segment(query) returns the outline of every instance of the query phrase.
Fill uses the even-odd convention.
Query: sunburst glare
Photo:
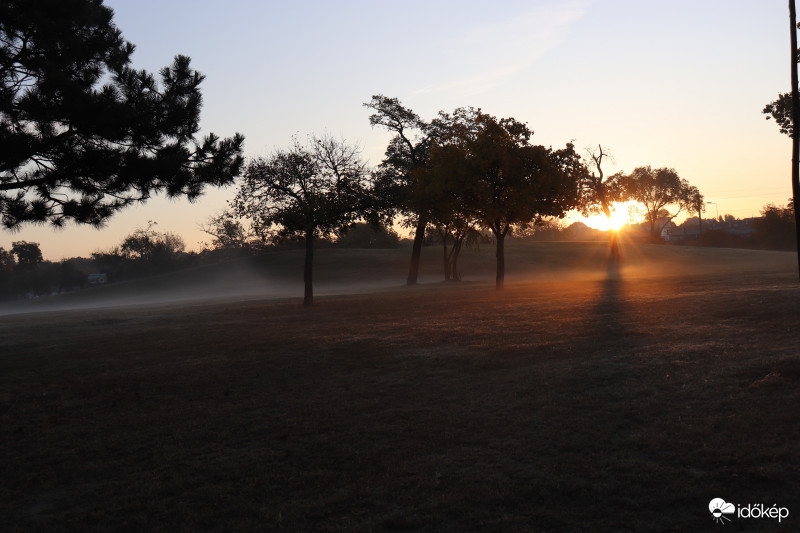
[[[611,217],[606,217],[606,215],[601,213],[583,218],[581,221],[591,228],[603,231],[617,231],[626,225],[638,222],[636,214],[636,207],[635,202],[623,202],[621,203],[614,203],[611,207]]]

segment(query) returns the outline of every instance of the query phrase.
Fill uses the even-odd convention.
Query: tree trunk
[[[407,281],[407,285],[415,285],[417,282],[419,271],[419,266],[421,254],[421,249],[423,244],[425,233],[425,228],[427,224],[425,217],[420,216],[416,228],[412,249],[412,253],[409,267],[409,271]]]
[[[497,240],[496,247],[496,258],[497,262],[496,281],[496,289],[501,291],[504,287],[504,246],[505,232],[496,232],[495,236]]]
[[[305,239],[305,246],[304,277],[305,292],[304,293],[304,305],[309,306],[313,305],[313,289],[312,274],[314,229],[306,230]]]
[[[617,236],[617,232],[611,226],[611,217],[612,219],[610,208],[604,197],[602,199],[602,208],[607,219],[609,223],[609,245],[611,257],[615,259],[619,258],[619,248]]]
[[[650,229],[651,237],[654,240],[660,238],[660,234],[656,234],[657,222],[657,218],[653,217],[652,216],[650,222],[649,220],[650,225]]]
[[[458,260],[462,244],[463,244],[463,237],[454,243],[453,248],[451,254],[450,269],[451,273],[451,278],[455,281],[461,281],[461,276],[458,270]]]
[[[609,236],[609,252],[612,259],[616,260],[620,258],[619,241],[619,236],[617,231],[612,229]]]
[[[444,281],[449,281],[451,278],[450,258],[449,257],[447,245],[447,237],[445,232],[440,232],[440,237],[442,238],[443,252]]]
[[[796,238],[798,262],[798,273],[800,277],[800,93],[798,89],[797,42],[797,22],[795,0],[789,0],[790,22],[791,62],[792,108],[792,186],[795,220]]]

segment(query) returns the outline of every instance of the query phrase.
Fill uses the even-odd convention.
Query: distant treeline
[[[254,256],[303,247],[301,242],[290,239],[279,242],[264,242],[230,225],[210,224],[203,229],[214,231],[227,228],[231,235],[240,232],[241,239],[225,238],[221,233],[199,251],[185,251],[185,243],[182,237],[172,232],[156,231],[154,222],[149,222],[147,227],[139,228],[123,239],[119,245],[108,250],[93,252],[89,258],[77,257],[53,261],[44,260],[39,243],[23,241],[13,242],[9,250],[0,246],[0,301],[65,293],[88,288],[92,286],[131,280],[243,257]],[[337,239],[321,239],[316,243],[317,247],[361,248],[386,249],[410,246],[411,240],[400,238],[397,232],[381,224],[356,223]]]
[[[199,252],[186,252],[184,240],[175,233],[157,231],[153,222],[125,237],[119,245],[108,250],[95,252],[88,258],[78,257],[54,261],[44,261],[38,242],[14,241],[8,251],[0,246],[0,300],[31,298],[80,290],[95,285],[131,280],[243,257],[260,256],[278,251],[303,248],[304,243],[295,239],[265,242],[246,230],[240,222],[221,215],[202,227],[212,238]],[[679,225],[667,224],[663,238],[652,241],[647,223],[625,226],[621,231],[631,241],[717,247],[731,247],[789,251],[795,249],[794,210],[791,202],[786,206],[765,205],[759,217],[740,219],[728,214],[708,219],[690,217]],[[317,239],[314,248],[350,248],[373,249],[411,248],[412,240],[400,237],[397,232],[383,224],[358,222],[351,225],[348,231],[335,238]],[[513,234],[511,238],[538,241],[608,241],[608,232],[590,228],[580,221],[567,225],[557,219],[551,219]],[[441,247],[446,236],[430,225],[425,233],[424,246]],[[477,232],[464,242],[467,247],[493,242],[491,234]]]
[[[715,247],[742,248],[787,251],[794,251],[796,247],[793,204],[790,200],[788,206],[777,206],[769,204],[762,208],[760,217],[744,218],[737,218],[729,214],[707,219],[695,216],[687,218],[680,225],[666,221],[660,237],[653,238],[646,223],[626,225],[620,231],[628,240],[636,242],[661,243]],[[579,221],[566,225],[560,220],[551,220],[536,226],[533,231],[516,236],[541,241],[582,241],[605,240],[609,239],[609,232],[592,228]]]

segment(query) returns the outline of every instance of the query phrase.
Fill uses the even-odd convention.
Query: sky
[[[791,142],[760,110],[789,87],[790,50],[788,12],[786,0],[664,0],[389,1],[137,0],[106,0],[124,37],[136,46],[132,66],[156,72],[179,54],[191,56],[193,68],[204,74],[201,132],[227,137],[239,132],[245,136],[245,157],[265,156],[288,145],[293,135],[328,133],[359,145],[371,166],[380,163],[390,135],[369,125],[367,103],[375,93],[395,97],[425,119],[469,105],[499,117],[514,117],[534,130],[533,143],[559,148],[572,141],[580,152],[599,143],[614,156],[604,172],[631,171],[637,166],[671,167],[701,191],[709,203],[705,215],[757,216],[766,203],[785,205],[791,194]],[[38,242],[46,259],[55,260],[111,249],[135,229],[156,221],[156,229],[180,234],[191,251],[211,240],[199,227],[224,209],[237,190],[235,186],[209,190],[197,202],[157,198],[117,213],[101,230],[72,224],[63,229],[28,225],[14,233],[0,229],[0,247],[19,240]]]

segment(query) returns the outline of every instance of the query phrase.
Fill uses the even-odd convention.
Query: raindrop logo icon
[[[723,515],[734,514],[736,509],[732,503],[728,503],[720,498],[713,498],[709,504],[709,510],[713,516],[713,520],[718,523],[723,524],[727,521],[730,522],[730,518]]]

